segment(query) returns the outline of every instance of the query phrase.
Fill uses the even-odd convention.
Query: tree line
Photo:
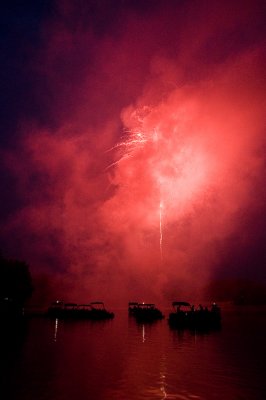
[[[0,311],[7,314],[18,313],[22,312],[23,307],[27,299],[31,297],[33,290],[33,286],[30,272],[28,264],[26,262],[15,259],[8,259],[3,257],[0,252]]]

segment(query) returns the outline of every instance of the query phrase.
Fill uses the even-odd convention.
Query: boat
[[[219,328],[221,323],[221,311],[219,306],[215,303],[213,303],[210,310],[206,307],[199,305],[199,309],[195,310],[194,306],[187,302],[181,301],[173,301],[172,305],[174,309],[174,312],[170,313],[168,321],[170,326],[173,327],[182,329],[186,328],[202,330],[207,330],[212,329]]]
[[[58,301],[53,302],[49,308],[47,313],[49,317],[66,319],[70,318],[71,319],[86,319],[97,320],[110,319],[114,317],[114,313],[106,310],[103,302],[98,301],[85,304],[69,303],[65,303],[62,301],[56,300]]]
[[[128,305],[128,311],[129,315],[134,315],[134,314],[138,307],[138,302],[129,302]]]
[[[61,300],[57,300],[53,302],[48,309],[47,314],[48,316],[52,317],[57,318],[63,315],[64,306],[64,302]]]
[[[114,318],[114,313],[109,311],[105,309],[104,303],[100,301],[95,301],[97,302],[92,302],[90,303],[91,309],[91,315],[90,313],[91,319],[99,320],[102,319],[110,319]]]
[[[157,308],[156,308],[154,303],[137,303],[137,305],[134,305],[133,311],[132,315],[136,318],[137,322],[150,322],[164,318],[164,316],[161,311]]]

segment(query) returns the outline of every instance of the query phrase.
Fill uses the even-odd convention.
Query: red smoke
[[[15,232],[19,255],[28,260],[34,270],[51,271],[58,280],[58,295],[79,300],[102,298],[112,301],[172,299],[187,295],[199,296],[203,287],[215,274],[215,265],[219,264],[224,241],[240,230],[242,214],[262,205],[259,198],[254,197],[254,181],[259,182],[263,172],[264,155],[259,150],[265,145],[263,136],[264,120],[263,54],[259,39],[242,42],[233,36],[248,23],[254,24],[258,5],[247,1],[244,7],[225,3],[219,6],[214,2],[195,2],[195,6],[188,4],[179,10],[177,4],[156,8],[145,17],[128,9],[120,11],[118,26],[113,25],[107,33],[98,36],[92,28],[76,23],[74,30],[69,23],[73,10],[67,10],[70,3],[65,2],[58,15],[43,28],[43,45],[32,65],[45,77],[53,97],[50,112],[55,122],[52,127],[41,127],[33,122],[23,121],[18,153],[5,154],[6,163],[17,178],[19,196],[24,199],[23,204],[6,224],[4,234],[11,239]],[[234,39],[232,49],[227,42]]]

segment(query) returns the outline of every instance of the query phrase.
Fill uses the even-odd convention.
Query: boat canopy
[[[79,304],[78,307],[81,308],[92,308],[91,304]]]
[[[105,307],[104,308],[104,303],[99,301],[94,301],[96,302],[91,302],[90,304],[92,308],[97,309],[104,309]]]
[[[186,306],[190,307],[191,306],[190,303],[186,302],[181,302],[175,301],[172,303],[173,307],[178,306]]]
[[[138,303],[138,307],[143,308],[154,308],[155,306],[155,304],[153,303]]]

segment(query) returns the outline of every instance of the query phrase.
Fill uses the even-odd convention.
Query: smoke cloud
[[[47,274],[52,278],[51,296],[80,301],[102,299],[115,304],[130,300],[167,301],[188,296],[200,297],[204,288],[212,279],[234,277],[261,279],[264,275],[265,257],[263,223],[265,219],[265,105],[263,7],[260,1],[231,2],[201,1],[138,2],[122,1],[115,6],[109,1],[59,1],[54,12],[41,22],[38,47],[31,51],[25,67],[31,76],[29,88],[31,99],[31,115],[18,116],[12,144],[2,147],[1,154],[5,179],[13,184],[6,196],[10,201],[2,218],[1,246],[7,253],[28,260],[34,274]]]

